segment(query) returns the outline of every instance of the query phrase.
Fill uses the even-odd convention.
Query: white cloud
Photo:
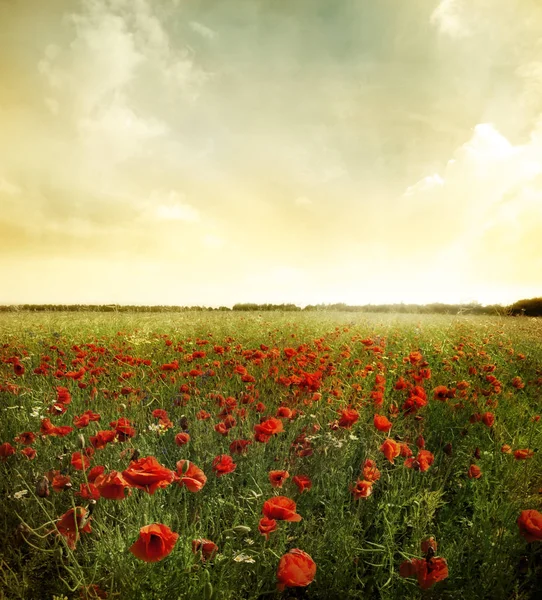
[[[309,206],[313,203],[310,199],[305,196],[299,196],[294,200],[295,205],[300,206]]]
[[[444,181],[439,174],[435,174],[426,177],[421,180],[412,186],[408,187],[403,196],[410,196],[420,192],[426,191],[444,185]]]
[[[150,195],[149,201],[144,208],[144,213],[147,217],[151,217],[159,221],[182,221],[190,223],[200,222],[200,213],[195,207],[185,202],[185,195],[174,190],[170,190],[166,192],[162,190],[154,190]]]
[[[431,24],[437,27],[441,33],[454,38],[461,38],[469,36],[471,32],[462,18],[463,4],[463,0],[441,0],[439,5],[435,9],[431,15],[430,20]]]
[[[0,176],[0,194],[5,194],[10,196],[14,196],[22,194],[22,189],[17,185],[12,183],[4,178]]]
[[[214,39],[216,35],[216,32],[203,24],[196,21],[190,22],[190,27],[193,31],[197,33],[203,37],[210,40]]]

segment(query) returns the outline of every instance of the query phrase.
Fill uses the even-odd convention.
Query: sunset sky
[[[0,303],[98,303],[230,306],[237,302],[351,303],[465,301],[499,304],[542,294],[542,4],[538,0],[55,0],[0,0]]]

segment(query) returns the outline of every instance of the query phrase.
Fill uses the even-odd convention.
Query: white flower
[[[236,562],[243,562],[252,564],[256,562],[253,558],[248,555],[243,553],[240,553],[235,556],[234,556],[233,560]]]

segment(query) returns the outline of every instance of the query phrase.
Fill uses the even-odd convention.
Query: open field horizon
[[[396,314],[199,312],[154,314],[6,313],[0,315],[0,493],[2,501],[0,536],[7,542],[0,554],[0,592],[6,600],[44,598],[198,599],[333,598],[536,600],[542,590],[542,479],[541,458],[542,320],[533,318]]]

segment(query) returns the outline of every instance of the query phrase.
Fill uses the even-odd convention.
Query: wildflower
[[[388,437],[380,447],[380,450],[388,460],[390,463],[394,464],[394,458],[400,455],[400,447],[398,443],[394,440]]]
[[[293,483],[297,486],[300,493],[310,490],[312,486],[312,483],[309,477],[304,475],[297,475],[292,478]]]
[[[382,432],[389,432],[392,427],[392,423],[384,416],[376,414],[374,416],[373,422],[376,429]]]
[[[215,556],[218,551],[218,547],[215,543],[210,540],[202,538],[192,540],[192,553],[196,554],[201,551],[201,556],[202,560],[211,559]]]
[[[289,477],[289,472],[282,470],[269,471],[269,478],[271,485],[275,488],[282,488],[284,483]]]
[[[75,550],[76,544],[79,538],[80,533],[91,533],[90,516],[85,508],[81,507],[76,507],[69,510],[60,517],[56,523],[56,527],[58,534],[64,537],[70,550]]]
[[[356,499],[364,498],[368,498],[372,494],[372,490],[373,482],[365,480],[358,480],[355,485],[351,489],[352,493]]]
[[[476,465],[472,464],[469,469],[468,474],[469,478],[472,479],[478,479],[482,476],[482,472],[480,468]]]
[[[258,526],[259,531],[263,535],[268,539],[270,534],[277,529],[277,521],[264,516],[260,520]]]
[[[271,498],[264,503],[262,510],[263,514],[270,519],[283,520],[293,522],[298,522],[302,520],[302,516],[296,513],[296,502],[287,497],[283,496],[276,496]]]
[[[128,483],[125,479],[122,474],[114,470],[107,474],[101,474],[97,476],[94,483],[100,494],[103,498],[115,500],[123,500],[125,497],[125,488],[129,487]]]
[[[522,511],[517,520],[517,522],[521,534],[528,543],[538,541],[542,541],[542,514],[534,509]]]
[[[132,554],[138,558],[146,562],[157,562],[168,556],[172,551],[180,535],[172,531],[168,526],[161,524],[152,524],[141,528],[138,539],[129,549]]]
[[[207,478],[202,470],[193,463],[186,460],[181,460],[176,463],[178,478],[178,485],[181,487],[185,486],[191,492],[195,493],[200,491],[207,481]]]
[[[237,465],[234,463],[232,457],[228,455],[219,455],[213,460],[212,467],[218,478],[226,474],[233,472],[236,468]]]
[[[167,487],[176,477],[175,473],[159,464],[155,457],[151,456],[145,458],[141,458],[137,460],[131,461],[129,467],[122,474],[128,485],[142,490],[152,495],[159,489]]]
[[[287,587],[304,587],[309,585],[314,579],[317,567],[310,555],[300,549],[294,548],[284,555],[280,559],[277,571],[277,576],[278,582],[277,587],[281,592]]]

